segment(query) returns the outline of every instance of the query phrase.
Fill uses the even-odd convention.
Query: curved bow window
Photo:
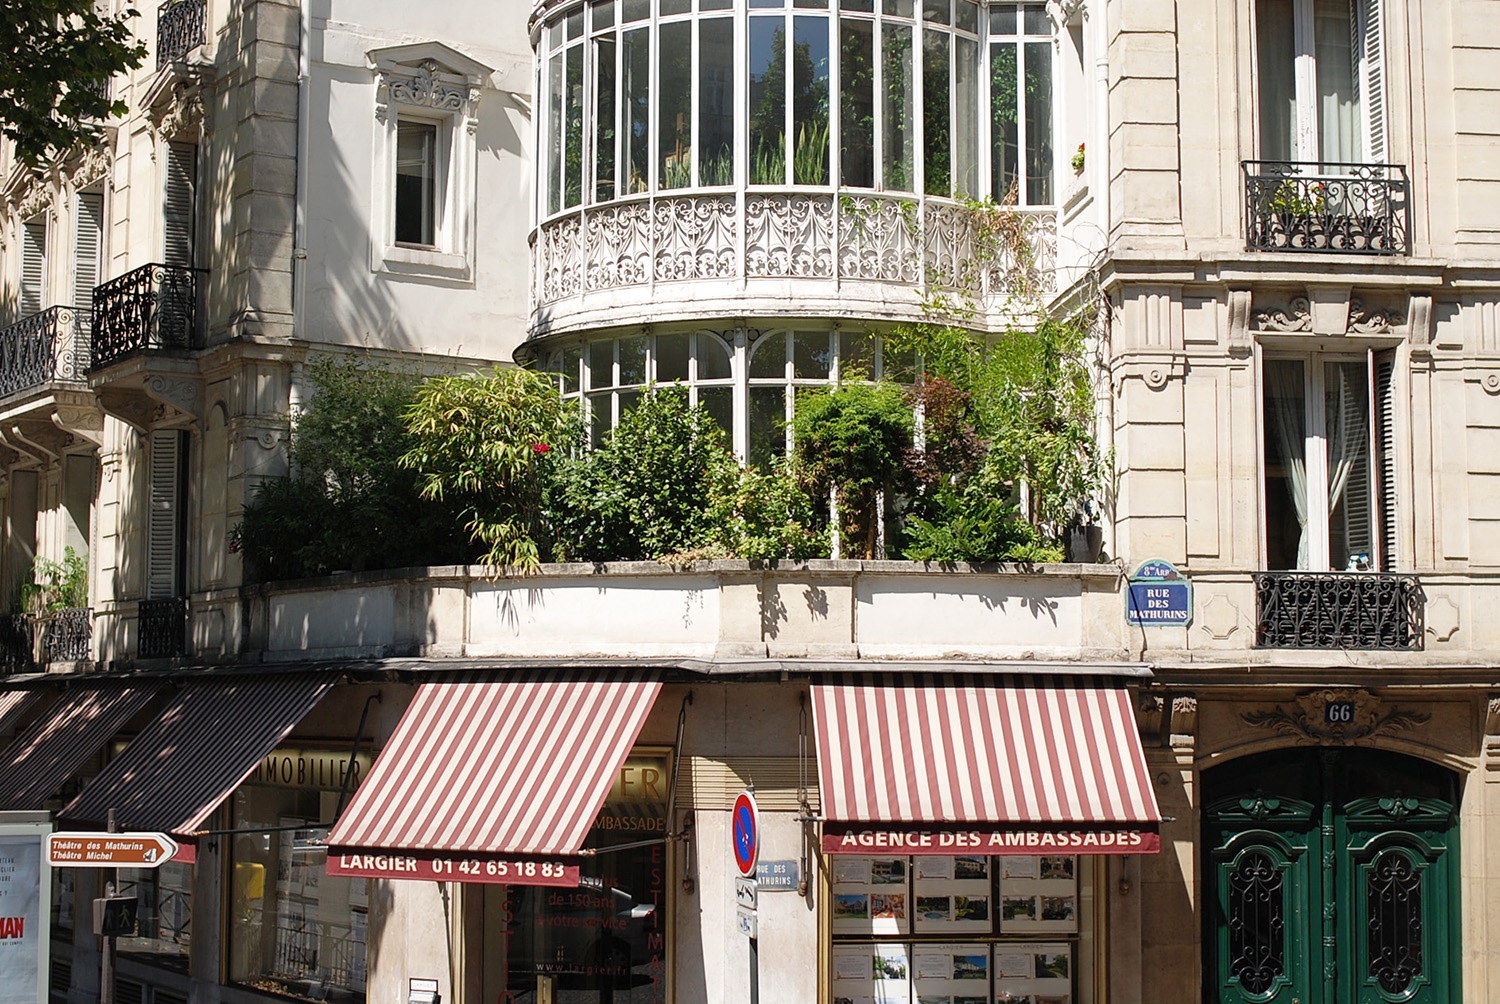
[[[600,0],[559,10],[542,26],[538,46],[540,213],[543,218],[588,204],[686,189],[754,186],[857,189],[1046,205],[1052,201],[1052,22],[1044,3],[982,3],[977,0]]]

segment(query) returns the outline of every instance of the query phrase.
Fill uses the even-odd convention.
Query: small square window
[[[438,155],[438,128],[435,123],[415,121],[399,121],[397,125],[397,148],[394,199],[395,240],[398,244],[431,247],[436,246],[440,165]]]

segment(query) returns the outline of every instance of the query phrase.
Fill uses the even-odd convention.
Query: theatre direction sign
[[[1192,613],[1191,584],[1174,564],[1160,559],[1152,559],[1142,563],[1129,578],[1127,620],[1131,626],[1182,627],[1190,624]]]
[[[178,852],[179,846],[168,834],[157,832],[116,833],[91,832],[55,832],[46,837],[46,857],[50,867],[155,868],[172,859]]]

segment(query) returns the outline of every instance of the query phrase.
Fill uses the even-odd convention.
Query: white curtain
[[[1364,159],[1360,141],[1358,90],[1354,74],[1353,19],[1349,0],[1314,0],[1314,52],[1317,74],[1317,105],[1319,129],[1320,158],[1321,162],[1357,162]]]
[[[1302,364],[1292,361],[1266,361],[1265,372],[1269,392],[1267,396],[1269,416],[1300,528],[1296,569],[1309,568],[1308,506],[1305,455],[1305,404]]]

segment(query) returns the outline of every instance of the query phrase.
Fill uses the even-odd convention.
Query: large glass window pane
[[[646,383],[646,356],[648,339],[645,335],[619,339],[619,386],[640,385]]]
[[[951,193],[950,81],[949,36],[946,32],[929,30],[924,32],[923,69],[924,104],[923,111],[923,141],[925,176],[925,190],[927,194],[946,196]]]
[[[950,0],[923,0],[923,19],[930,23],[946,25],[950,23]]]
[[[562,353],[562,393],[567,394],[576,394],[579,390],[579,380],[581,349],[575,346],[564,349]]]
[[[841,22],[841,114],[840,127],[842,184],[851,187],[873,187],[875,182],[874,157],[875,128],[874,115],[874,23],[869,21],[850,19]]]
[[[594,198],[600,202],[615,198],[616,137],[617,133],[616,110],[616,64],[617,46],[613,34],[594,40],[595,106],[596,120],[594,144],[595,172]]]
[[[622,21],[627,23],[644,20],[650,17],[650,0],[623,0]]]
[[[397,121],[397,152],[395,198],[395,239],[398,243],[430,246],[435,244],[435,215],[437,156],[437,125],[433,123]]]
[[[734,110],[734,42],[733,21],[729,18],[714,18],[700,21],[699,141],[698,166],[700,184],[708,187],[733,184]]]
[[[614,342],[610,340],[590,343],[589,348],[589,388],[596,389],[614,386],[613,362],[614,358]]]
[[[697,380],[729,379],[731,375],[731,363],[728,350],[722,341],[712,334],[703,333],[697,336]]]
[[[1308,568],[1308,543],[1305,537],[1308,509],[1306,458],[1306,407],[1303,364],[1296,360],[1266,360],[1264,364],[1264,411],[1266,428],[1264,450],[1267,567],[1271,570]]]
[[[885,190],[912,191],[914,186],[914,166],[913,145],[915,126],[913,109],[914,81],[912,67],[912,27],[898,24],[884,24],[883,29],[883,72],[882,139],[883,147],[882,180]]]
[[[613,426],[612,407],[612,394],[608,392],[588,395],[590,439],[590,445],[594,448],[601,447]]]
[[[728,442],[733,435],[733,387],[706,387],[697,389],[698,403],[722,429]]]
[[[137,916],[135,932],[119,938],[117,948],[122,955],[134,956],[150,963],[186,972],[191,939],[192,866],[170,862],[155,869],[122,869],[119,874],[118,895],[135,897]]]
[[[799,16],[794,18],[794,55],[793,126],[795,139],[793,171],[794,184],[828,184],[829,119],[830,97],[829,23],[827,17]]]
[[[641,28],[624,32],[622,61],[625,138],[620,182],[624,187],[624,195],[647,191],[649,183],[649,110],[650,43],[648,29]]]
[[[1051,66],[1052,44],[1048,42],[1026,42],[1025,48],[1027,142],[1026,154],[1027,192],[1027,205],[1048,205],[1052,203],[1053,156],[1052,139],[1052,75]]]
[[[572,45],[565,53],[566,61],[564,103],[565,118],[563,199],[565,208],[578,205],[581,201],[583,170],[583,45]]]
[[[873,379],[875,375],[875,337],[867,332],[840,331],[838,336],[839,354],[839,375],[841,380],[860,380]]]
[[[753,17],[749,19],[749,120],[748,143],[751,184],[784,184],[786,180],[785,163],[786,129],[785,18],[779,17]]]
[[[1018,182],[1018,124],[1019,120],[1017,46],[1014,41],[994,42],[990,47],[991,71],[990,99],[992,159],[991,197],[997,202],[1020,202],[1020,193],[1014,189]],[[1014,11],[1009,18],[1014,26]]]
[[[955,37],[954,137],[953,148],[953,183],[955,193],[960,196],[974,197],[979,194],[978,172],[979,168],[978,101],[979,46],[976,40]]]
[[[326,875],[326,836],[339,802],[339,791],[246,785],[234,794],[232,825],[238,832],[229,844],[232,885],[227,946],[230,980],[267,992],[308,1000],[307,988],[317,985],[318,999],[342,1004],[358,1004],[366,999],[366,965],[368,936],[369,880]]]
[[[793,379],[812,379],[825,380],[830,376],[831,363],[830,340],[827,332],[815,332],[798,331],[793,335]]]
[[[786,371],[786,337],[780,332],[775,332],[764,336],[756,345],[750,360],[750,374],[751,379],[764,378],[785,379]]]
[[[659,53],[658,125],[660,137],[659,186],[664,189],[688,187],[692,186],[692,67],[693,25],[688,20],[662,24],[659,29]]]
[[[748,464],[768,470],[774,457],[784,456],[786,447],[785,428],[785,389],[780,386],[752,386],[749,390],[749,449]]]
[[[1267,160],[1291,161],[1295,159],[1297,122],[1294,68],[1296,51],[1291,0],[1256,0],[1257,60],[1259,110],[1260,156]]]
[[[689,377],[688,334],[669,334],[657,336],[655,359],[655,382],[662,384],[667,384],[677,381],[687,381]]]
[[[564,95],[564,56],[560,53],[548,60],[547,81],[547,115],[546,212],[550,214],[560,210],[562,203],[562,183]],[[401,156],[401,144],[400,127],[398,123],[398,160]],[[400,198],[400,183],[398,179],[398,205]],[[400,224],[398,220],[398,241]]]

